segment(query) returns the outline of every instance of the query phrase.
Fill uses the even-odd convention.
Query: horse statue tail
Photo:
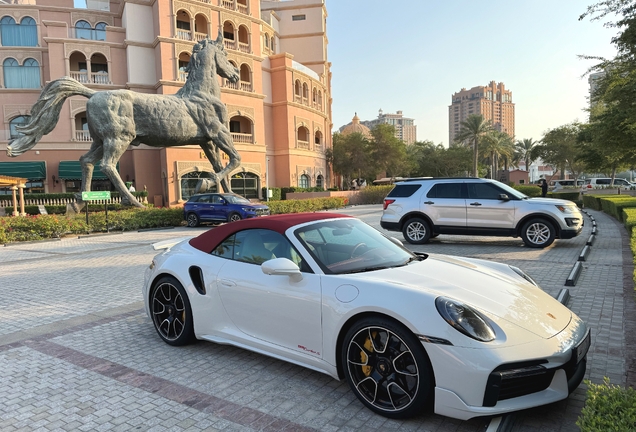
[[[76,80],[69,77],[62,77],[47,84],[43,89],[36,103],[32,106],[30,114],[31,118],[28,124],[16,127],[17,131],[23,134],[23,135],[10,141],[7,147],[7,155],[11,157],[17,156],[21,154],[35,146],[43,136],[51,132],[55,127],[58,121],[62,105],[67,98],[74,95],[80,95],[89,98],[97,92],[86,87]]]

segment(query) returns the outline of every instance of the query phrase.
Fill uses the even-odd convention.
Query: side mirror
[[[271,275],[276,275],[289,276],[293,282],[298,282],[302,279],[302,275],[299,268],[295,263],[290,260],[286,258],[276,258],[266,261],[261,264],[261,269],[264,274]]]
[[[499,200],[505,201],[509,201],[510,199],[507,194],[499,194]]]

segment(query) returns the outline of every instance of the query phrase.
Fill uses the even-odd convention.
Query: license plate
[[[577,364],[584,358],[588,351],[590,347],[591,343],[591,337],[589,329],[588,330],[586,334],[586,335],[580,343],[575,348],[576,362]]]

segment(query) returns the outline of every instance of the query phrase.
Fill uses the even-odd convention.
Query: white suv
[[[381,219],[382,228],[392,231],[401,231],[408,242],[414,244],[422,244],[439,234],[477,235],[521,237],[527,246],[538,248],[548,247],[556,239],[570,239],[580,234],[583,226],[582,214],[574,203],[566,200],[547,198],[532,198],[498,181],[478,178],[431,178],[407,180],[396,184],[384,201],[384,210]]]
[[[590,189],[597,189],[610,188],[611,182],[611,178],[589,178],[585,179],[584,183],[581,188],[582,191],[586,191]],[[614,178],[613,188],[619,188],[625,190],[629,190],[633,186],[630,182],[625,179],[621,178]]]

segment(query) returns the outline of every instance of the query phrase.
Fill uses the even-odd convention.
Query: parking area
[[[390,420],[372,413],[361,405],[346,384],[322,374],[234,347],[202,343],[176,349],[162,342],[142,309],[141,288],[145,269],[156,252],[149,246],[156,241],[195,235],[208,227],[137,232],[13,245],[0,248],[0,366],[0,431],[27,430],[214,430],[247,431],[259,430],[382,431],[485,431],[491,419],[475,419],[465,422],[428,414],[404,421]],[[607,375],[614,384],[626,384],[628,367],[624,312],[634,301],[624,296],[632,258],[621,226],[604,214],[595,212],[599,234],[576,287],[571,287],[569,307],[587,321],[593,332],[586,377],[599,382]],[[583,234],[573,240],[557,241],[547,249],[527,249],[520,239],[484,237],[440,236],[425,246],[407,245],[411,250],[465,256],[505,262],[526,270],[549,294],[558,294],[589,235],[592,224],[586,223]],[[586,393],[583,385],[565,401],[515,414],[513,431],[557,430],[576,431],[575,423]],[[378,229],[382,205],[350,207],[338,211],[356,216]],[[401,239],[400,233],[387,233]]]

